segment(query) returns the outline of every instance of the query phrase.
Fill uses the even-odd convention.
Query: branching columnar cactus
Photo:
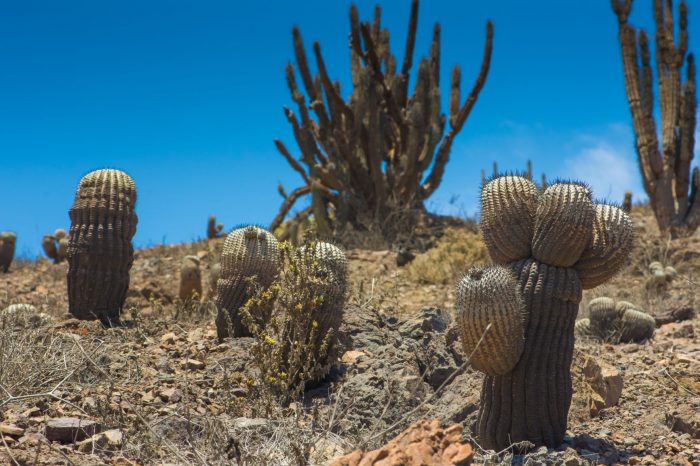
[[[360,21],[358,10],[353,4],[350,9],[350,30],[351,92],[341,92],[339,81],[332,81],[317,42],[312,45],[318,72],[314,76],[298,28],[292,30],[296,67],[301,83],[297,83],[294,66],[290,63],[286,70],[287,83],[298,112],[285,107],[285,115],[291,126],[301,154],[297,159],[281,140],[275,140],[276,148],[303,180],[303,185],[288,193],[280,189],[284,200],[269,229],[274,231],[282,224],[297,200],[310,194],[309,207],[296,214],[291,220],[298,221],[313,215],[315,228],[321,236],[327,236],[349,224],[355,227],[375,227],[390,240],[404,229],[405,216],[412,223],[422,210],[423,204],[436,190],[441,182],[454,140],[463,127],[485,83],[490,65],[494,29],[490,20],[486,25],[486,37],[480,70],[466,99],[460,88],[462,74],[458,66],[452,68],[448,115],[441,113],[440,82],[440,25],[435,24],[428,56],[421,58],[415,71],[411,77],[418,21],[418,0],[412,0],[407,35],[402,61],[392,54],[390,47],[390,32],[381,25],[381,8],[376,6],[373,21]]]
[[[254,285],[266,287],[271,284],[279,272],[280,264],[280,257],[277,241],[273,234],[268,231],[255,226],[248,226],[232,231],[225,240],[221,258],[221,267],[220,276],[217,283],[217,298],[216,303],[218,311],[216,322],[218,336],[220,340],[229,336],[237,337],[250,335],[248,329],[244,326],[238,311],[255,292]]]
[[[468,355],[472,353],[476,367],[485,372],[477,432],[482,447],[501,450],[514,443],[528,441],[538,445],[557,446],[563,441],[572,393],[570,370],[573,352],[575,319],[584,288],[595,287],[612,277],[621,267],[632,245],[633,232],[630,220],[621,210],[611,206],[593,204],[589,189],[582,184],[563,182],[551,184],[541,194],[530,180],[517,176],[501,176],[487,183],[482,189],[481,208],[481,227],[485,242],[495,266],[483,269],[472,269],[458,284],[456,292],[457,314],[461,340]],[[516,294],[524,307],[520,308]]]
[[[191,255],[187,255],[182,259],[180,273],[180,279],[179,297],[182,302],[200,301],[202,295],[202,283],[199,257]]]
[[[44,235],[42,242],[42,246],[45,254],[56,263],[59,263],[66,259],[67,255],[69,241],[65,230],[61,229],[57,229],[53,235]]]
[[[641,342],[652,337],[655,329],[655,319],[650,315],[644,312],[633,304],[625,301],[616,302],[607,296],[592,299],[588,306],[589,317],[576,322],[575,327],[578,335],[613,343]]]
[[[132,265],[134,252],[132,241],[138,221],[135,209],[137,192],[134,181],[124,172],[111,169],[104,169],[90,172],[80,180],[73,205],[69,211],[71,223],[67,256],[69,266],[67,275],[69,310],[77,319],[98,319],[107,324],[118,321],[129,286],[129,272]]]
[[[5,273],[7,273],[12,262],[14,257],[16,238],[16,234],[12,232],[0,232],[0,269]]]
[[[216,218],[214,215],[210,215],[208,219],[207,230],[207,239],[213,239],[221,236],[221,232],[223,228],[223,224],[220,223],[216,224]]]

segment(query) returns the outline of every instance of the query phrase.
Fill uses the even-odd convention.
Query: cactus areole
[[[74,202],[69,211],[71,222],[68,245],[67,258],[69,266],[67,276],[69,311],[75,318],[88,320],[97,318],[107,325],[118,320],[129,288],[129,272],[132,265],[134,252],[132,239],[136,231],[137,217],[135,212],[136,190],[134,181],[124,172],[111,169],[90,172],[80,180]]]
[[[460,281],[456,289],[457,316],[461,339],[466,352],[478,363],[474,366],[485,373],[477,428],[480,446],[501,451],[515,443],[527,441],[536,445],[557,446],[563,442],[572,394],[570,369],[573,355],[575,321],[583,289],[595,287],[612,277],[622,266],[632,246],[633,232],[630,220],[622,210],[612,206],[593,203],[590,189],[579,183],[555,183],[540,193],[530,180],[519,176],[500,176],[484,185],[481,200],[481,229],[494,265],[478,275],[472,271]],[[503,290],[514,287],[520,299]],[[487,289],[500,290],[497,296],[482,292]]]

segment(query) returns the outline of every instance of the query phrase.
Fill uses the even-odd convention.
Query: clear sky
[[[297,175],[276,152],[272,140],[277,136],[296,149],[281,107],[292,103],[284,79],[284,65],[293,58],[290,28],[298,24],[309,52],[313,40],[320,40],[330,75],[349,87],[348,0],[326,0],[247,2],[239,1],[30,0],[1,3],[0,14],[0,229],[17,231],[19,255],[31,256],[40,252],[41,235],[69,225],[68,212],[79,178],[95,168],[122,168],[134,178],[139,192],[137,246],[187,241],[204,236],[207,216],[215,213],[227,228],[244,223],[269,224],[281,202],[276,187],[281,181],[288,191],[301,184]],[[442,25],[443,100],[447,99],[451,65],[461,64],[464,97],[480,66],[486,19],[492,18],[495,29],[493,59],[487,82],[471,115],[455,143],[441,188],[427,204],[439,213],[476,214],[480,170],[497,161],[500,169],[524,169],[527,158],[532,159],[536,176],[580,178],[594,186],[595,195],[619,201],[626,189],[642,194],[623,82],[615,17],[607,0],[582,1],[541,0],[421,1],[416,56],[426,54],[434,22]],[[396,55],[402,56],[410,0],[380,1]],[[631,22],[651,30],[651,0],[635,0]],[[700,51],[700,18],[690,1],[690,49]],[[370,17],[375,1],[356,1],[363,19]]]

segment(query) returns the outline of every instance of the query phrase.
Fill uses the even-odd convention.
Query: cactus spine
[[[69,267],[67,275],[69,310],[77,319],[98,319],[107,324],[118,321],[129,287],[129,272],[133,262],[133,251],[132,239],[135,233],[138,219],[135,210],[137,192],[134,182],[127,174],[118,170],[104,169],[90,172],[80,180],[73,204],[69,211],[71,222],[67,255]]]
[[[14,257],[16,238],[16,234],[12,232],[0,232],[0,268],[2,269],[3,273],[7,273],[12,262]]]
[[[277,240],[272,233],[255,226],[249,226],[233,230],[225,240],[221,258],[221,269],[219,278],[217,282],[217,296],[216,303],[218,311],[216,322],[218,337],[222,339],[230,336],[237,337],[250,335],[249,331],[244,326],[238,311],[254,293],[254,285],[268,287],[273,281],[279,272],[280,264],[280,257]]]
[[[537,445],[558,446],[563,441],[572,394],[570,370],[573,353],[575,319],[584,288],[595,286],[609,279],[619,270],[632,245],[632,226],[627,216],[615,207],[593,205],[590,190],[578,183],[553,183],[540,193],[530,180],[516,176],[501,176],[491,181],[482,188],[481,223],[484,239],[492,259],[505,272],[496,274],[492,269],[485,269],[481,280],[461,281],[456,291],[457,317],[460,328],[485,328],[487,322],[491,324],[492,339],[483,338],[481,354],[496,355],[504,352],[496,343],[510,338],[511,349],[505,353],[513,357],[497,371],[486,369],[477,428],[481,446],[499,451],[514,443],[528,441]],[[512,310],[507,313],[502,310],[512,298],[512,293],[478,293],[478,287],[498,289],[514,288],[524,304],[524,315]],[[462,332],[462,342],[467,351],[475,345],[476,331],[470,336]],[[522,318],[524,342],[522,350],[518,352],[518,322]],[[492,283],[481,283],[485,279]]]

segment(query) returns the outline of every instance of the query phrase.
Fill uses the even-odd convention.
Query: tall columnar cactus
[[[244,326],[238,311],[255,292],[254,286],[268,287],[279,273],[280,263],[280,255],[277,241],[273,234],[268,231],[255,226],[248,226],[231,231],[225,240],[221,258],[221,270],[217,285],[217,298],[216,303],[218,311],[216,322],[218,337],[222,339],[230,336],[237,337],[250,335],[248,329]]]
[[[67,275],[69,310],[77,319],[99,319],[106,324],[118,321],[129,286],[129,272],[132,265],[134,252],[132,241],[138,221],[135,209],[137,192],[134,181],[124,172],[112,169],[104,169],[90,172],[80,180],[73,204],[69,211],[71,223],[67,256],[69,266]]]
[[[200,264],[200,259],[196,256],[188,255],[182,258],[180,273],[179,299],[183,302],[199,301],[202,296],[202,282]]]
[[[656,72],[658,85],[660,111],[654,112],[654,101],[651,54],[647,33],[643,30],[636,31],[628,22],[633,0],[611,0],[613,10],[617,17],[626,91],[635,134],[636,147],[645,188],[660,230],[673,236],[690,236],[700,225],[700,169],[696,167],[691,171],[692,160],[694,156],[697,99],[696,94],[696,72],[693,54],[688,52],[688,8],[684,0],[679,3],[678,33],[674,31],[674,20],[672,0],[654,0]],[[660,117],[660,131],[656,128],[655,113]]]
[[[495,266],[481,270],[473,268],[458,284],[456,292],[457,314],[463,344],[468,355],[474,352],[476,367],[485,372],[478,424],[479,443],[484,447],[500,450],[516,442],[529,441],[537,445],[556,446],[563,441],[572,393],[570,370],[573,352],[575,319],[584,288],[595,287],[612,277],[621,267],[632,245],[633,233],[631,222],[621,210],[611,206],[593,204],[589,189],[578,183],[554,183],[540,193],[531,180],[516,176],[501,176],[483,186],[481,201],[481,227],[485,242]],[[520,307],[516,294],[524,307]]]
[[[415,75],[410,79],[418,20],[418,0],[412,0],[407,37],[402,63],[398,63],[389,46],[389,31],[381,27],[381,9],[376,7],[373,22],[360,22],[356,6],[350,8],[350,51],[352,90],[345,102],[339,82],[330,80],[319,43],[314,43],[313,52],[319,73],[313,76],[299,30],[295,27],[292,31],[297,70],[303,87],[298,86],[294,67],[290,63],[286,70],[287,83],[299,113],[285,107],[285,115],[291,126],[301,154],[298,160],[279,139],[275,141],[278,150],[304,182],[302,186],[289,193],[280,188],[284,201],[269,230],[276,231],[299,198],[310,194],[311,204],[296,216],[295,221],[312,215],[318,232],[325,237],[349,223],[356,227],[374,227],[391,240],[401,222],[421,213],[424,201],[432,195],[440,184],[454,139],[463,127],[484,85],[490,65],[493,30],[490,20],[486,26],[486,38],[480,71],[465,101],[460,93],[461,72],[458,66],[452,68],[448,117],[440,110],[440,26],[435,24],[429,56],[421,59]],[[413,92],[409,88],[409,81],[413,81]]]
[[[217,224],[215,215],[210,215],[208,219],[207,228],[207,239],[213,239],[221,236],[221,232],[223,228],[223,224],[219,223]]]
[[[14,257],[16,238],[16,234],[12,232],[0,232],[0,269],[5,273],[7,273],[12,262]]]
[[[42,247],[46,256],[53,260],[55,263],[59,263],[66,259],[67,255],[69,240],[64,229],[58,229],[51,235],[44,235],[42,242]]]

